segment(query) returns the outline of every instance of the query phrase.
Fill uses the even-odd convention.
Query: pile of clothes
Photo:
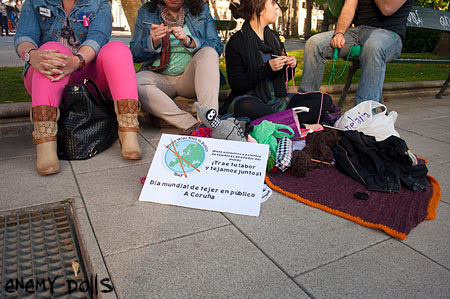
[[[261,122],[258,128],[250,128],[245,131],[236,119],[220,120],[214,109],[205,109],[197,104],[198,114],[204,125],[212,130],[212,137],[222,139],[238,141],[247,141],[269,144],[270,152],[267,170],[273,172],[290,170],[291,175],[304,178],[311,170],[327,167],[335,167],[344,174],[365,185],[366,189],[371,191],[392,192],[399,192],[401,184],[414,191],[422,191],[429,183],[426,177],[428,172],[426,165],[418,163],[417,158],[408,148],[404,140],[396,136],[391,136],[381,141],[376,141],[376,139],[361,132],[350,130],[344,131],[326,127],[324,130],[310,131],[301,138],[293,138],[295,134],[291,127],[266,121]],[[246,138],[244,132],[250,132]],[[265,134],[270,130],[270,134]]]

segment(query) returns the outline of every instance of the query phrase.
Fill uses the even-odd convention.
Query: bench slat
[[[398,58],[388,63],[410,64],[421,64],[419,63],[428,64],[450,64],[450,59],[443,59],[435,58],[437,59],[431,58]]]
[[[450,12],[435,9],[413,6],[411,10],[407,19],[407,26],[412,27],[430,29],[450,32]]]

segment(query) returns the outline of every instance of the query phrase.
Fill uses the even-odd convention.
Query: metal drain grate
[[[90,298],[90,286],[85,274],[77,239],[70,215],[70,204],[65,203],[39,209],[8,212],[0,214],[0,240],[1,284],[0,298]],[[79,266],[76,277],[73,269]]]

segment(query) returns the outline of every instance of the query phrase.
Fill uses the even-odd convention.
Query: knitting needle
[[[171,138],[171,143],[177,157],[180,165],[183,171],[185,178],[187,178],[187,176],[181,161],[180,157],[181,157],[178,153],[175,147],[173,140]]]
[[[309,159],[312,161],[318,163],[327,165],[332,166],[334,166],[332,164],[327,162],[314,159]]]
[[[200,172],[200,170],[194,166],[189,162],[183,158],[183,157],[179,155],[168,146],[166,144],[165,147],[171,151],[176,155],[177,155],[177,157],[181,158],[181,159],[192,167],[197,171]]]
[[[343,131],[347,131],[347,130],[340,128],[335,127],[323,124],[322,126],[327,128],[339,130]]]

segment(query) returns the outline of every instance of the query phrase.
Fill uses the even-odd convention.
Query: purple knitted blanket
[[[400,193],[393,194],[371,191],[367,191],[364,186],[343,174],[333,167],[312,170],[303,178],[292,176],[287,172],[281,172],[271,173],[266,176],[266,183],[273,189],[299,201],[358,223],[365,226],[384,230],[387,234],[403,240],[412,229],[425,219],[429,220],[435,218],[437,206],[441,196],[439,183],[433,177],[428,176],[430,183],[423,192],[414,192],[402,186]],[[369,194],[369,200],[359,200],[353,195],[357,192],[365,192]]]

